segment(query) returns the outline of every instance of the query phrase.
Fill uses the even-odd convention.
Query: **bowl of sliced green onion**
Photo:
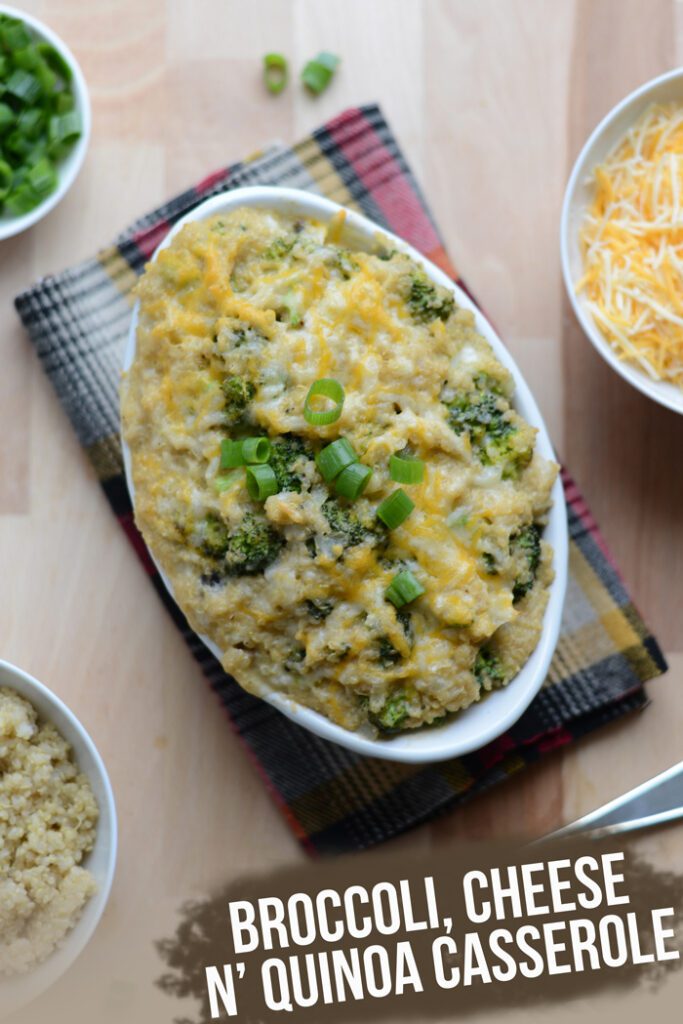
[[[83,162],[89,139],[91,118],[88,93],[84,77],[70,50],[46,25],[22,11],[0,5],[0,239],[8,238],[27,229],[48,213],[61,200],[73,183]]]

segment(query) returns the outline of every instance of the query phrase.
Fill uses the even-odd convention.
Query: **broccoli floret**
[[[302,482],[300,476],[293,470],[299,460],[306,459],[313,460],[314,454],[310,446],[301,438],[293,434],[286,434],[273,441],[269,463],[275,474],[279,492],[286,491],[300,493],[302,488]]]
[[[489,552],[484,551],[481,556],[481,559],[486,573],[490,575],[498,575],[498,570],[496,560],[494,556]]]
[[[483,646],[478,652],[474,664],[474,676],[481,687],[487,684],[487,688],[494,688],[502,686],[505,682],[505,672],[498,656]]]
[[[230,575],[252,575],[260,573],[276,559],[284,544],[283,538],[268,522],[263,516],[248,512],[244,517],[240,526],[230,537],[225,557],[226,569]]]
[[[413,319],[420,323],[429,323],[438,318],[446,322],[453,311],[455,303],[454,298],[444,289],[435,287],[423,274],[414,274],[411,279],[410,288],[408,296],[408,303]]]
[[[237,348],[241,347],[246,344],[255,343],[262,344],[268,340],[264,334],[256,328],[248,324],[242,327],[235,328],[232,332],[230,336],[232,347]]]
[[[387,699],[378,712],[370,712],[368,716],[370,722],[381,732],[388,735],[401,731],[403,724],[408,716],[408,709],[406,697],[404,691],[397,691]]]
[[[388,668],[396,664],[401,661],[403,656],[400,652],[394,645],[389,638],[385,636],[380,636],[378,643],[378,656],[380,663],[383,668]]]
[[[319,622],[325,620],[333,610],[334,605],[331,601],[324,599],[312,600],[307,598],[306,605],[309,616],[314,620]]]
[[[405,635],[412,644],[413,635],[412,622],[412,618],[410,610],[403,608],[396,612],[396,616],[402,627]]]
[[[257,391],[254,384],[243,377],[233,376],[224,379],[221,386],[225,399],[225,417],[227,425],[233,426],[241,421],[248,406]]]
[[[516,603],[524,597],[533,587],[540,562],[541,552],[540,529],[536,524],[530,524],[524,527],[510,538],[510,554],[519,558],[523,567],[513,584],[513,602]]]
[[[247,513],[236,531],[230,532],[228,525],[216,514],[211,512],[205,518],[198,528],[199,536],[199,550],[208,557],[221,563],[220,569],[224,575],[251,575],[259,573],[276,559],[285,541],[263,517],[252,513]],[[220,581],[220,572],[217,570],[203,576],[203,582],[210,581],[213,586]]]
[[[504,480],[516,477],[531,459],[532,451],[520,437],[518,428],[509,418],[506,410],[500,407],[500,398],[491,391],[481,392],[476,390],[468,393],[461,393],[448,405],[450,426],[457,434],[468,433],[474,451],[482,465],[501,465]]]
[[[278,260],[283,258],[290,253],[295,243],[296,239],[289,239],[285,237],[279,237],[272,242],[266,249],[263,254],[265,259],[272,260]]]
[[[299,646],[292,649],[284,662],[284,667],[288,672],[296,671],[296,666],[301,664],[305,660],[306,654],[305,648]]]
[[[344,280],[349,280],[353,274],[359,270],[359,264],[353,260],[351,253],[347,250],[343,249],[337,249],[334,254],[333,265],[341,274]]]
[[[214,513],[209,513],[200,525],[199,530],[200,538],[200,550],[210,558],[221,558],[227,553],[229,542],[229,531],[223,520]]]
[[[345,546],[351,547],[377,538],[377,529],[374,523],[363,522],[356,513],[348,507],[343,507],[336,498],[329,498],[322,504],[322,511],[326,518],[333,533],[341,535],[344,539]]]

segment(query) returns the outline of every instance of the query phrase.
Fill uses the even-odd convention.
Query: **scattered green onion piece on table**
[[[410,570],[403,570],[394,577],[385,591],[385,597],[394,604],[397,609],[413,601],[420,596],[425,593],[425,589]]]
[[[421,483],[424,477],[425,466],[423,460],[392,454],[390,458],[389,466],[391,479],[399,483],[412,484],[416,484]]]
[[[408,517],[415,507],[413,501],[400,487],[380,503],[376,511],[377,517],[390,529],[394,529],[401,525]]]
[[[345,468],[358,461],[358,456],[350,442],[345,437],[341,437],[331,443],[320,450],[315,458],[316,464],[324,480],[329,483],[336,479]]]
[[[269,53],[263,56],[263,72],[264,82],[268,91],[275,95],[280,94],[286,86],[288,81],[288,63],[285,57],[279,53]]]
[[[242,453],[244,464],[262,464],[267,462],[271,453],[271,444],[268,438],[264,437],[246,438],[242,443]]]
[[[336,379],[322,378],[312,384],[307,395],[304,405],[304,417],[309,424],[319,426],[328,425],[337,421],[341,415],[345,397],[342,385]],[[333,408],[323,409],[316,408],[312,400],[322,398],[328,399],[334,404]]]
[[[355,462],[347,466],[337,477],[335,481],[335,488],[338,494],[351,500],[357,499],[364,491],[372,475],[372,469],[359,462]]]
[[[228,439],[222,439],[221,444],[220,469],[230,469],[244,465],[244,458],[242,450],[242,443],[233,441]]]
[[[251,497],[256,500],[263,501],[268,497],[277,493],[278,489],[277,479],[274,470],[268,465],[253,465],[247,467],[246,474],[246,478],[247,488]]]
[[[307,62],[301,74],[302,81],[310,91],[317,95],[321,94],[329,85],[334,74],[340,62],[340,58],[330,52],[320,52],[316,58]]]
[[[218,493],[224,493],[238,482],[242,476],[241,469],[235,469],[224,475],[220,475],[215,478],[215,488]]]

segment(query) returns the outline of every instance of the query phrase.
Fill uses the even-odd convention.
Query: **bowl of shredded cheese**
[[[647,396],[677,412],[683,413],[683,69],[677,69],[646,83],[619,103],[594,130],[576,161],[565,194],[561,225],[561,259],[566,288],[578,319],[594,347],[621,376]]]

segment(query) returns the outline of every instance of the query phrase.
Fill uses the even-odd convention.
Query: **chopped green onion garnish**
[[[215,488],[218,493],[223,493],[229,489],[241,479],[242,473],[240,469],[235,469],[224,475],[220,475],[215,478]]]
[[[358,456],[347,438],[341,437],[325,447],[317,454],[315,460],[318,468],[325,481],[329,483],[336,479],[345,468],[358,461]]]
[[[271,444],[268,438],[264,437],[246,438],[241,444],[243,460],[245,464],[259,464],[266,463],[270,457],[271,449]]]
[[[220,469],[229,469],[244,465],[244,458],[242,450],[242,443],[226,439],[221,440],[221,446]]]
[[[327,88],[340,62],[340,58],[330,52],[320,52],[316,58],[306,63],[301,75],[302,81],[314,94],[319,95]]]
[[[335,488],[338,494],[346,498],[354,500],[362,494],[366,487],[372,475],[372,469],[359,462],[356,462],[349,465],[336,477],[335,484]]]
[[[423,460],[392,454],[390,458],[390,473],[391,479],[399,483],[412,484],[417,484],[423,481],[425,466]]]
[[[15,122],[15,115],[11,108],[7,104],[0,102],[0,136]]]
[[[12,169],[9,164],[4,161],[0,160],[0,203],[5,199],[11,189],[13,177]]]
[[[30,26],[22,20],[0,13],[0,165],[3,169],[0,178],[0,214],[24,215],[39,205],[58,188],[58,170],[53,161],[64,156],[82,134],[81,118],[76,110],[71,87],[72,71],[68,63],[52,45],[38,40]]]
[[[318,380],[311,385],[304,404],[304,417],[309,424],[320,426],[332,424],[338,420],[341,415],[345,397],[342,385],[335,379],[324,378]],[[320,403],[311,401],[320,398],[329,399],[334,404],[333,408],[322,409],[316,408]]]
[[[386,498],[378,507],[376,511],[377,517],[390,529],[394,529],[403,523],[408,517],[415,507],[413,501],[400,487]]]
[[[285,57],[279,53],[268,53],[263,58],[263,72],[264,82],[269,92],[276,95],[282,92],[286,86],[288,79],[288,63]]]
[[[48,66],[66,83],[70,83],[72,78],[72,72],[71,68],[61,55],[52,45],[45,43],[39,43],[37,47],[39,53]]]
[[[58,147],[69,145],[76,141],[80,136],[82,128],[80,116],[77,111],[73,110],[64,114],[52,116],[49,121],[48,133],[51,146]]]
[[[385,597],[394,604],[397,609],[411,602],[420,596],[425,593],[425,589],[410,570],[403,570],[394,577],[385,591]]]
[[[21,102],[27,105],[34,103],[39,97],[41,93],[41,86],[39,80],[32,74],[18,67],[11,75],[5,85],[5,89],[6,93],[14,97]]]
[[[247,467],[246,474],[246,478],[247,488],[251,497],[256,500],[263,501],[268,497],[278,492],[278,487],[276,475],[272,468],[268,465],[254,465]]]
[[[43,198],[52,192],[57,187],[57,175],[54,167],[52,163],[47,157],[43,157],[36,162],[27,175],[27,181],[30,186],[37,195]]]

